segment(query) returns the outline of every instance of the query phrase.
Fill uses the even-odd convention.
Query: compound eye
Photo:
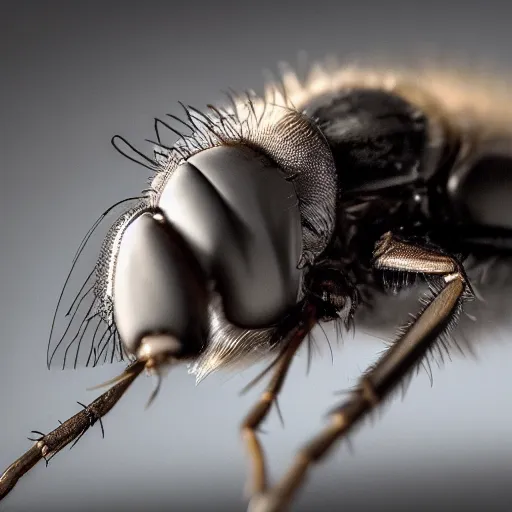
[[[279,321],[285,313],[295,306],[299,294],[302,272],[297,266],[301,256],[302,245],[300,212],[294,184],[287,181],[278,167],[253,149],[240,145],[214,147],[196,154],[177,168],[162,191],[158,204],[167,219],[183,236],[194,250],[223,300],[223,306],[226,317],[233,324],[251,329],[265,327]]]
[[[115,323],[123,343],[129,352],[136,355],[147,352],[144,339],[173,341],[164,343],[158,342],[152,343],[150,356],[154,359],[161,356],[158,351],[165,352],[167,357],[192,357],[200,351],[206,339],[207,327],[207,293],[206,280],[196,259],[181,236],[167,223],[162,215],[145,212],[134,219],[126,229],[120,244],[114,276],[113,293]]]

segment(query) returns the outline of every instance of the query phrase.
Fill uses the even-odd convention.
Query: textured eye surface
[[[143,213],[130,222],[123,235],[117,256],[113,282],[114,314],[116,325],[124,345],[132,354],[136,353],[144,336],[155,334],[168,334],[173,336],[182,344],[182,348],[176,355],[184,356],[188,353],[196,353],[206,340],[207,326],[206,318],[207,308],[206,280],[202,279],[202,272],[192,253],[188,250],[184,242],[166,221],[156,221],[151,213]]]
[[[250,148],[239,146],[220,146],[205,150],[193,156],[176,170],[161,193],[159,205],[169,221],[179,230],[194,249],[207,272],[214,281],[222,296],[226,315],[235,324],[252,328],[265,327],[276,322],[291,308],[296,305],[299,296],[302,271],[297,268],[302,253],[301,220],[294,184],[286,180],[280,169]]]

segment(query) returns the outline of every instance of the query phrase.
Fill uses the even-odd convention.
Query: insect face
[[[300,218],[293,185],[287,182],[268,161],[246,147],[222,146],[200,152],[181,164],[161,188],[153,206],[134,214],[118,231],[118,250],[110,252],[113,267],[111,294],[115,324],[126,351],[139,360],[147,360],[149,365],[156,366],[175,360],[194,359],[208,346],[212,321],[209,316],[209,301],[217,295],[220,299],[226,323],[250,330],[272,326],[296,305],[300,289],[302,271],[297,268],[301,253]]]

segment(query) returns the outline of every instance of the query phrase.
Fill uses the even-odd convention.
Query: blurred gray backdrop
[[[56,300],[80,239],[100,212],[115,201],[137,193],[146,183],[147,171],[119,156],[110,145],[110,138],[117,132],[136,144],[152,136],[152,117],[179,111],[177,100],[200,107],[222,99],[222,89],[262,88],[265,68],[275,69],[280,60],[296,63],[299,51],[305,50],[312,60],[334,53],[342,60],[362,55],[409,56],[416,52],[465,56],[510,70],[510,8],[506,2],[439,3],[393,2],[233,2],[219,0],[212,2],[107,2],[3,1],[0,25],[1,83],[0,320],[0,466],[2,470],[31,445],[25,438],[32,429],[48,431],[81,408],[74,401],[90,402],[98,393],[85,390],[119,373],[121,366],[49,372],[45,366],[46,341]],[[297,510],[466,510],[512,511],[512,347],[509,322],[491,334],[483,328],[476,359],[456,356],[441,369],[434,368],[434,386],[422,371],[406,393],[352,436],[353,454],[344,446],[315,471],[297,503]],[[237,394],[258,369],[235,375],[214,375],[197,387],[184,368],[170,373],[156,402],[147,412],[143,408],[155,382],[142,377],[104,422],[107,436],[103,441],[99,427],[93,428],[71,452],[66,449],[49,464],[35,467],[0,506],[4,512],[88,510],[244,510],[245,452],[238,435],[239,422],[257,396],[258,389],[241,398]],[[264,441],[274,478],[282,474],[297,447],[322,426],[327,410],[337,402],[332,392],[349,387],[383,347],[382,341],[362,330],[338,346],[333,342],[334,363],[321,332],[317,336],[322,351],[307,377],[305,353],[298,357],[280,402],[286,425],[283,430],[274,411],[265,427]],[[397,312],[397,323],[406,318]]]

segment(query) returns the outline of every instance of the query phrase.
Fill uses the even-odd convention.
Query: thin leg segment
[[[304,315],[299,324],[294,330],[286,346],[276,360],[272,377],[260,399],[248,413],[241,426],[241,433],[247,447],[252,468],[249,492],[251,496],[259,495],[266,490],[267,482],[264,453],[256,432],[258,428],[265,419],[283,386],[285,378],[293,358],[307,335],[316,323],[316,309],[311,305],[307,305],[304,311]]]
[[[469,286],[461,266],[454,258],[404,242],[387,233],[376,246],[374,265],[378,268],[439,275],[444,280],[444,286],[438,294],[434,296],[422,312],[375,364],[370,367],[361,377],[356,387],[350,394],[346,401],[332,411],[330,423],[315,437],[300,450],[289,470],[272,490],[251,503],[250,510],[261,512],[281,511],[288,507],[294,495],[304,481],[310,467],[326,456],[337,442],[344,437],[403,381],[421,361],[436,340],[454,318],[460,303]]]
[[[60,425],[54,430],[38,439],[32,447],[6,469],[0,477],[0,501],[14,488],[20,478],[39,462],[43,458],[48,461],[71,442],[76,442],[91,427],[113,408],[128,389],[131,384],[144,368],[145,362],[137,362],[126,370],[119,382],[79,412]]]

